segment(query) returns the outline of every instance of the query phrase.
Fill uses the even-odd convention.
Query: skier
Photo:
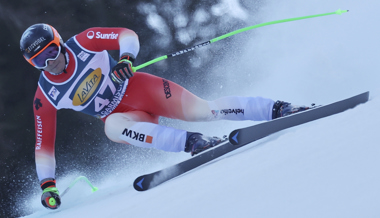
[[[94,116],[104,121],[105,125],[105,133],[110,140],[119,143],[131,144],[146,148],[154,148],[166,151],[177,152],[185,151],[194,155],[220,143],[222,139],[215,137],[209,137],[197,132],[190,132],[158,125],[159,116],[188,121],[243,120],[270,120],[308,109],[304,106],[295,106],[283,101],[274,102],[270,99],[259,97],[243,97],[235,96],[225,97],[212,101],[203,100],[179,85],[168,80],[142,72],[133,72],[132,67],[140,48],[138,37],[134,31],[126,28],[91,28],[71,37],[65,44],[56,29],[47,24],[35,24],[26,29],[20,40],[20,49],[25,59],[33,66],[41,71],[33,105],[36,137],[35,152],[36,169],[42,190],[41,202],[46,208],[56,209],[60,206],[61,202],[55,179],[55,156],[54,152],[56,129],[56,114],[59,109],[68,108]],[[119,50],[120,58],[117,62],[108,54],[107,50]]]

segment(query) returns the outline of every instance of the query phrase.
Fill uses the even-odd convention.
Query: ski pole
[[[299,17],[280,20],[263,23],[251,26],[234,31],[215,38],[210,40],[191,47],[186,49],[181,50],[171,54],[166,55],[159,57],[147,62],[132,68],[134,72],[140,69],[160,61],[168,58],[177,56],[194,50],[201,47],[205,46],[223,39],[234,35],[243,32],[256,28],[260,27],[274,24],[287,22],[299,20],[311,18],[324,16],[336,14],[340,15],[343,13],[348,12],[348,10],[344,10],[338,9],[337,11],[328,13]]]
[[[98,190],[98,188],[92,185],[90,181],[84,176],[80,176],[74,180],[63,192],[61,195],[62,198],[79,180],[83,180],[92,188],[92,192],[94,192]]]

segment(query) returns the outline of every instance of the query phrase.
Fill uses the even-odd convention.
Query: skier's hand
[[[43,206],[49,209],[58,209],[61,204],[61,201],[58,190],[55,185],[55,181],[53,178],[49,178],[41,181],[41,187],[43,191],[41,198],[41,202]]]
[[[117,65],[114,66],[111,72],[111,76],[112,80],[120,84],[124,82],[127,78],[128,79],[133,76],[133,68],[132,70],[134,59],[135,59],[132,54],[125,54],[127,53],[123,54],[119,61]]]

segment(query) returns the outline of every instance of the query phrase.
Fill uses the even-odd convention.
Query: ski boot
[[[187,138],[185,148],[185,152],[191,152],[192,156],[217,145],[221,143],[223,139],[216,137],[210,137],[202,135],[201,133],[187,132]]]
[[[296,113],[310,109],[311,108],[306,106],[302,106],[290,105],[292,104],[287,102],[281,101],[276,101],[274,105],[273,104],[272,115],[272,119],[283,117]]]

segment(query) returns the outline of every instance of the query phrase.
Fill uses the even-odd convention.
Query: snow
[[[152,166],[143,168],[137,166],[129,172],[122,172],[118,175],[104,175],[104,182],[95,185],[100,189],[93,194],[87,184],[80,182],[62,198],[62,207],[56,211],[48,211],[40,205],[39,196],[30,196],[34,213],[27,217],[205,217],[380,217],[378,206],[380,199],[380,175],[377,168],[380,164],[379,127],[378,111],[380,106],[379,70],[380,32],[378,26],[380,2],[376,1],[328,0],[292,0],[284,2],[269,1],[256,16],[264,22],[280,19],[330,12],[340,9],[350,9],[349,13],[268,26],[244,34],[245,39],[237,37],[244,49],[241,53],[230,51],[238,57],[234,63],[227,55],[223,73],[232,69],[235,73],[226,73],[225,83],[221,85],[220,94],[260,95],[302,104],[312,102],[325,104],[370,90],[370,101],[340,114],[282,131],[246,146],[144,193],[133,190],[132,182],[140,174],[148,173],[188,158],[187,153],[168,154],[168,158],[158,163],[151,159]],[[172,126],[201,131],[209,135],[226,133],[236,128],[254,124],[254,122],[225,122],[214,123],[194,123],[172,122]],[[62,191],[75,179],[75,175],[59,178],[58,187]],[[216,66],[210,77],[221,72]]]

